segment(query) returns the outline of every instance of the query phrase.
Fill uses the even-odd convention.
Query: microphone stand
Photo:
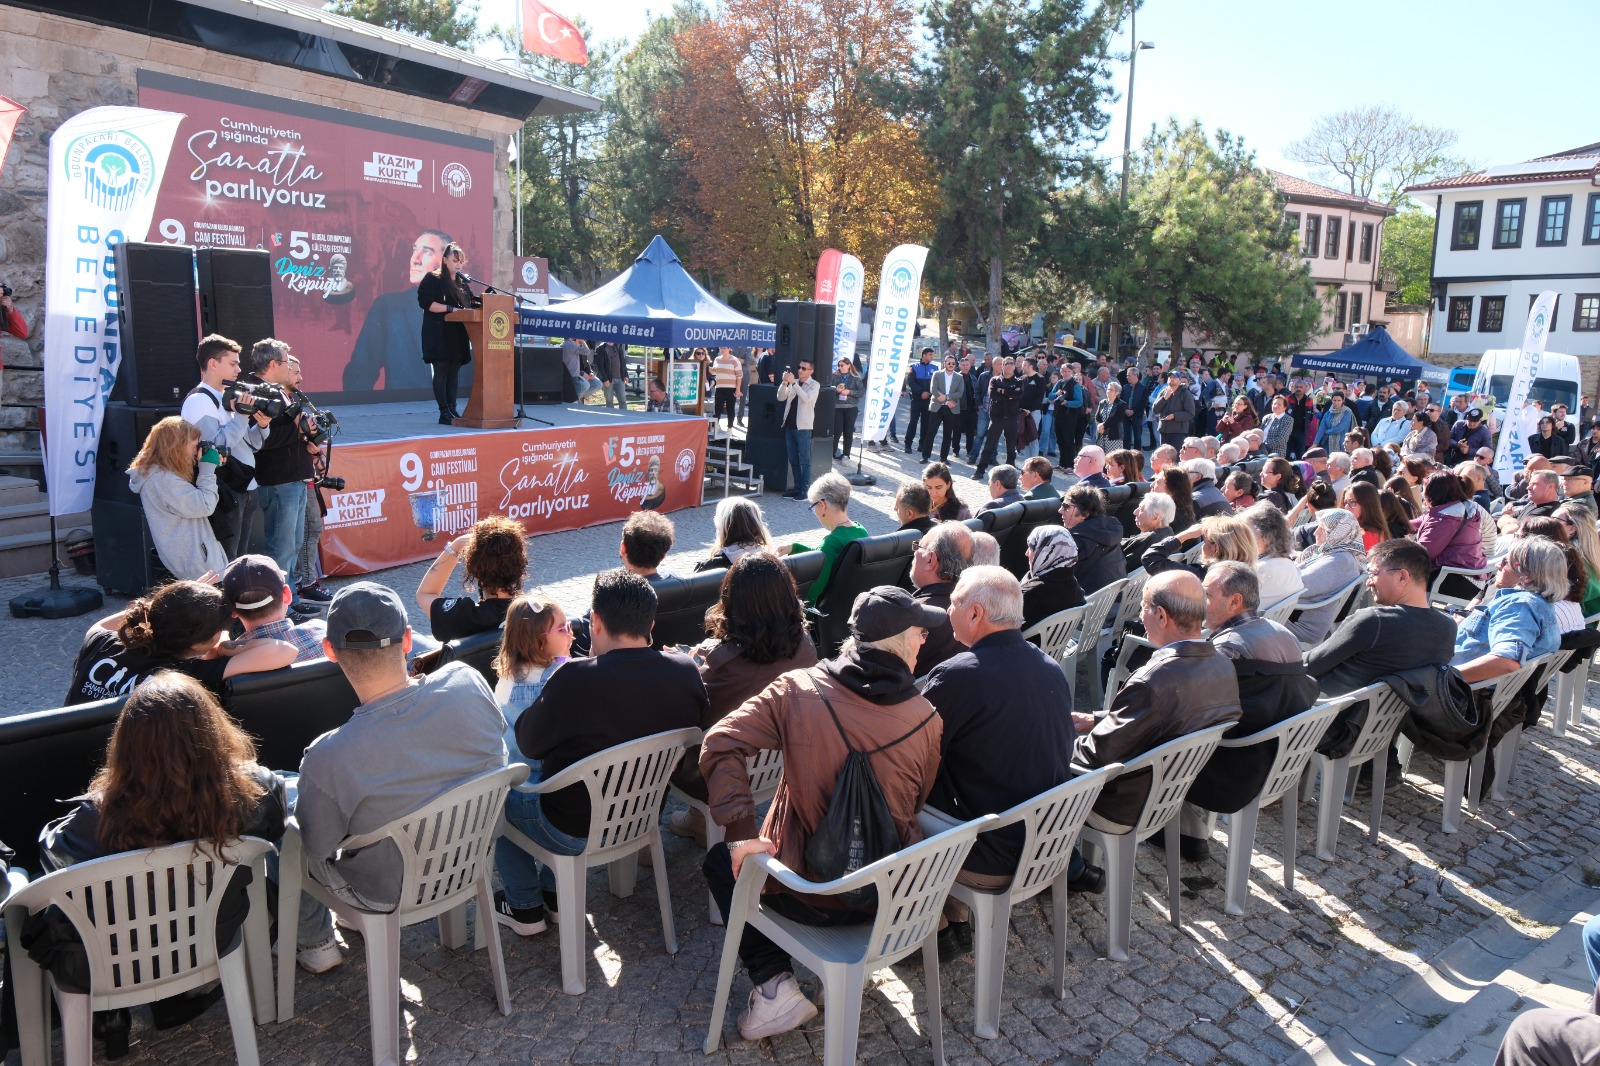
[[[524,390],[526,373],[521,346],[516,344],[517,330],[513,330],[513,342],[516,355],[517,377],[516,400],[517,398],[516,415],[518,421],[527,420],[534,421],[553,428],[555,423],[524,413]],[[529,302],[526,298],[514,292],[508,292],[489,283],[477,280],[469,276],[464,279],[470,284],[477,284],[483,287],[484,293],[492,293],[507,296],[514,300],[520,313],[523,304]]]

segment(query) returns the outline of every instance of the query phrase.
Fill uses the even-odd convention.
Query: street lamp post
[[[1136,4],[1130,12],[1130,38],[1135,42],[1130,52],[1129,85],[1127,93],[1124,146],[1122,158],[1120,190],[1120,204],[1124,209],[1127,203],[1131,146],[1132,111],[1137,52],[1155,47],[1152,42],[1138,41],[1136,33]],[[1118,312],[1113,308],[1110,326],[1112,335],[1110,353],[1113,363],[1120,359],[1120,326]]]

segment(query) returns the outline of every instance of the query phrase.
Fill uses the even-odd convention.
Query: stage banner
[[[83,111],[61,124],[50,137],[50,166],[48,180],[43,375],[46,420],[50,441],[44,446],[51,516],[86,512],[92,504],[98,443],[104,409],[120,364],[120,280],[114,275],[113,244],[145,240],[156,202],[155,196],[183,115],[129,107],[101,107]]]
[[[642,508],[667,512],[701,504],[706,437],[703,419],[685,418],[632,423],[622,428],[604,425],[533,431],[505,431],[341,445],[334,450],[333,473],[347,481],[345,492],[324,492],[327,506],[321,543],[324,568],[331,577],[360,574],[434,557],[450,539],[490,514],[516,518],[530,536],[622,520]]]
[[[531,303],[541,306],[549,304],[548,260],[543,257],[514,256],[514,275],[515,279],[511,288],[516,295]]]
[[[921,273],[929,250],[924,246],[905,244],[892,249],[885,258],[880,275],[879,295],[872,337],[872,346],[866,385],[865,424],[861,439],[867,442],[882,442],[888,435],[900,396],[904,377],[910,363],[919,302]]]
[[[415,294],[423,274],[437,270],[445,244],[453,240],[467,251],[472,276],[492,278],[494,157],[492,141],[149,71],[139,71],[140,104],[184,113],[174,160],[160,188],[151,239],[217,249],[265,249],[270,253],[275,331],[300,356],[305,390],[331,400],[431,398],[431,374],[421,358],[422,313]],[[261,338],[235,337],[246,348]],[[411,397],[370,395],[405,390]]]
[[[817,303],[834,303],[836,310],[835,325],[832,346],[833,357],[831,365],[836,366],[840,359],[854,359],[864,280],[864,268],[857,257],[828,248],[819,259],[814,299]]]
[[[1528,430],[1519,414],[1525,408],[1531,384],[1538,376],[1557,297],[1555,290],[1541,292],[1530,308],[1516,370],[1505,409],[1508,415],[1502,422],[1494,463],[1496,472],[1503,484],[1510,485],[1516,473],[1520,472],[1528,455],[1527,438]]]

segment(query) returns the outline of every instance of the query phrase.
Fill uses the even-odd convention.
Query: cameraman
[[[257,506],[255,452],[264,442],[268,420],[263,416],[244,413],[235,400],[224,408],[224,381],[239,378],[241,345],[226,337],[214,333],[203,338],[195,353],[202,381],[186,395],[180,412],[183,419],[199,428],[202,439],[227,449],[228,457],[218,471],[219,501],[210,521],[214,533],[231,560],[246,551]]]
[[[250,355],[256,378],[278,388],[283,396],[285,409],[270,420],[266,440],[257,453],[258,491],[265,529],[265,554],[273,559],[281,571],[290,575],[297,569],[301,543],[304,535],[306,508],[306,483],[314,474],[311,456],[318,451],[304,440],[293,401],[297,376],[290,364],[290,347],[281,340],[269,338],[256,342]],[[289,611],[298,620],[318,610],[300,597],[297,582],[289,582],[295,593]]]

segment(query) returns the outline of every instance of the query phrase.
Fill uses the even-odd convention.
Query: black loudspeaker
[[[781,445],[783,405],[776,398],[777,385],[758,383],[749,387],[746,434],[747,440],[762,439],[777,439]]]
[[[816,375],[825,386],[830,383],[834,374],[836,360],[833,353],[836,316],[837,307],[829,302],[816,305],[815,344],[814,348]]]
[[[180,413],[180,405],[153,407],[137,407],[113,400],[106,405],[96,457],[95,499],[140,507],[140,498],[129,489],[127,469],[155,424],[163,418]]]
[[[199,378],[194,355],[200,334],[196,303],[194,249],[184,246],[124,242],[113,246],[114,265],[120,288],[119,314],[121,353],[117,396],[131,405],[152,407],[179,402]]]
[[[779,379],[785,369],[794,372],[803,358],[812,363],[816,381],[825,386],[831,381],[833,334],[835,308],[830,304],[820,304],[810,301],[779,301],[776,306],[776,340],[774,352]]]
[[[813,462],[813,472],[814,476],[823,470],[830,469],[833,444],[837,434],[835,411],[837,403],[837,393],[831,388],[824,387],[820,391],[815,405],[813,429],[813,441],[827,440],[828,446],[828,461],[830,465],[819,468]]]
[[[107,591],[130,597],[137,596],[171,576],[160,563],[142,509],[138,503],[125,503],[96,498],[91,507],[94,535],[97,582]]]
[[[247,356],[256,341],[275,336],[270,255],[264,250],[201,248],[197,256],[198,284],[200,304],[201,332],[205,334],[221,334],[239,343]]]
[[[518,344],[515,350],[515,371],[518,393],[523,403],[562,403],[564,390],[569,387],[559,348]]]
[[[747,437],[743,450],[744,461],[752,467],[753,471],[763,477],[765,491],[782,493],[788,491],[788,480],[789,474],[785,442],[780,431],[778,437]],[[817,474],[817,468],[813,462],[813,472]]]

